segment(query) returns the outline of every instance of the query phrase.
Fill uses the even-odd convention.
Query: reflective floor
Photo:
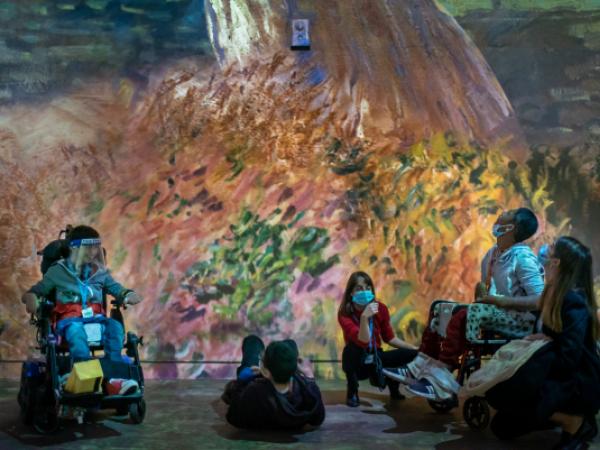
[[[495,439],[489,430],[482,432],[471,431],[462,418],[460,408],[444,415],[434,412],[424,400],[414,398],[393,402],[376,390],[368,389],[361,393],[362,407],[351,409],[344,405],[344,386],[343,382],[325,381],[320,383],[326,404],[327,418],[322,427],[316,431],[293,434],[287,433],[260,433],[237,430],[224,421],[225,406],[219,399],[224,381],[204,379],[200,380],[149,381],[146,390],[147,412],[145,421],[140,425],[133,425],[127,417],[113,417],[108,410],[87,415],[83,425],[74,420],[63,421],[60,430],[52,436],[41,436],[19,422],[17,401],[18,380],[0,380],[0,449],[42,448],[47,449],[165,449],[174,450],[197,449],[294,449],[298,448],[357,449],[386,449],[391,448],[414,449],[508,449],[549,450],[559,438],[558,432],[535,433],[513,442],[501,442]],[[600,442],[596,442],[591,448],[600,448]]]

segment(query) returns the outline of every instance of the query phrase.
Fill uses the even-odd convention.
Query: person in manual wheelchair
[[[385,376],[407,385],[407,392],[434,401],[455,401],[460,386],[451,372],[461,368],[460,360],[469,346],[481,341],[480,333],[490,333],[501,336],[504,340],[521,338],[532,333],[536,317],[537,303],[544,288],[544,270],[540,260],[526,242],[538,231],[538,220],[533,212],[526,207],[501,213],[492,229],[497,244],[486,253],[481,265],[481,281],[475,288],[475,303],[462,306],[453,302],[452,315],[446,324],[442,326],[441,313],[447,301],[437,301],[432,304],[428,326],[423,334],[419,353],[415,360],[404,366],[384,369]]]
[[[385,378],[382,371],[382,367],[400,367],[413,360],[417,354],[417,348],[397,338],[391,326],[389,311],[385,304],[378,300],[375,295],[374,285],[369,275],[363,272],[355,272],[349,278],[338,314],[338,321],[343,331],[345,345],[342,356],[342,367],[347,379],[347,393],[346,404],[351,407],[358,407],[360,403],[358,394],[359,380],[369,378],[372,384],[382,389],[387,385],[392,398],[403,398],[399,392],[397,382]],[[395,350],[382,351],[382,341],[395,348]]]
[[[574,237],[562,236],[551,247],[546,261],[547,285],[540,300],[540,316],[536,325],[536,333],[525,338],[532,343],[538,342],[542,345],[509,377],[487,390],[485,396],[489,403],[497,411],[491,423],[491,431],[501,439],[512,439],[534,431],[551,429],[558,425],[563,429],[560,439],[554,448],[564,450],[585,450],[598,433],[596,417],[600,408],[600,360],[598,344],[600,326],[597,315],[598,305],[594,288],[593,260],[591,250]]]
[[[65,256],[48,266],[42,280],[33,286],[23,295],[22,300],[29,314],[36,314],[42,298],[54,297],[55,302],[51,319],[55,326],[55,333],[68,343],[69,352],[73,362],[85,361],[91,358],[88,342],[96,340],[102,342],[106,359],[118,362],[122,361],[121,355],[124,339],[124,328],[120,322],[107,316],[103,303],[103,291],[122,300],[124,305],[133,305],[139,303],[142,299],[137,293],[124,287],[113,279],[105,264],[104,254],[99,233],[92,227],[81,225],[69,230],[66,240],[69,246]],[[137,388],[136,380],[116,379],[108,382],[106,388],[109,394],[122,394],[135,392]]]

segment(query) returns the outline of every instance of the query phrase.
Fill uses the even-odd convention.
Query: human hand
[[[529,335],[524,338],[524,340],[531,341],[547,339],[547,336],[543,333],[538,333],[530,335]]]
[[[501,297],[499,296],[487,294],[477,299],[476,298],[476,303],[488,304],[498,306],[502,306]]]
[[[361,317],[365,317],[363,318],[368,319],[370,318],[378,313],[378,303],[376,302],[372,302],[366,306],[363,312]]]
[[[37,297],[34,293],[30,292],[26,292],[22,297],[22,302],[25,303],[27,312],[30,314],[34,314],[37,312],[38,302],[39,302]]]
[[[124,304],[127,305],[134,305],[141,302],[143,299],[140,295],[133,291],[131,291],[125,296],[124,300]]]
[[[298,360],[298,370],[307,378],[314,378],[314,372],[312,363],[310,359],[308,358],[299,357]]]
[[[259,366],[251,366],[250,368],[253,374],[253,375],[257,376],[261,375],[261,370]]]
[[[402,340],[395,336],[393,339],[388,342],[389,345],[395,348],[396,348],[400,349],[405,348],[413,350],[418,350],[419,348],[414,345]]]
[[[475,301],[487,295],[487,289],[485,283],[481,282],[476,285],[474,293],[474,297]]]

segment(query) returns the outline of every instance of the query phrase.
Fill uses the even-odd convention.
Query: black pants
[[[374,369],[374,364],[363,364],[367,351],[353,343],[348,343],[344,348],[342,356],[342,368],[346,375],[347,383],[349,392],[357,392],[360,380],[368,379]],[[394,368],[402,366],[413,360],[419,351],[408,349],[397,349],[389,351],[384,351],[377,349],[380,356],[383,368]],[[388,386],[390,390],[397,389],[398,383],[388,379]]]
[[[260,356],[265,351],[265,346],[261,338],[255,335],[250,335],[245,337],[242,343],[242,360],[241,365],[237,368],[236,372],[237,376],[244,367],[259,366]]]
[[[499,439],[506,440],[514,439],[531,432],[550,430],[558,425],[549,420],[541,421],[537,421],[526,413],[520,414],[516,414],[513,412],[497,411],[490,424],[490,429]]]
[[[242,342],[242,360],[241,364],[236,371],[237,375],[239,375],[240,371],[247,367],[258,366],[260,362],[261,355],[265,350],[265,345],[261,338],[255,335],[247,335]],[[292,348],[297,355],[299,352],[297,344],[293,339],[286,339],[282,341]]]

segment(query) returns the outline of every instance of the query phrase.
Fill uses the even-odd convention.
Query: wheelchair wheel
[[[131,421],[135,424],[139,424],[143,422],[144,418],[145,418],[146,408],[145,400],[143,399],[136,403],[131,403],[129,406],[129,413]]]
[[[432,409],[439,413],[447,413],[454,408],[458,406],[458,399],[456,395],[449,399],[436,401],[437,400],[428,400],[428,403]]]
[[[18,395],[18,401],[20,408],[20,416],[21,420],[24,425],[31,425],[33,421],[34,414],[35,396],[35,387],[31,381],[26,378],[22,378],[21,383],[20,389]]]
[[[466,400],[463,407],[463,416],[469,427],[475,430],[484,430],[488,425],[490,421],[490,409],[486,400],[481,397],[471,397]]]
[[[49,406],[43,406],[33,414],[33,425],[36,431],[41,434],[51,434],[57,431],[59,426],[58,412],[55,407]]]

